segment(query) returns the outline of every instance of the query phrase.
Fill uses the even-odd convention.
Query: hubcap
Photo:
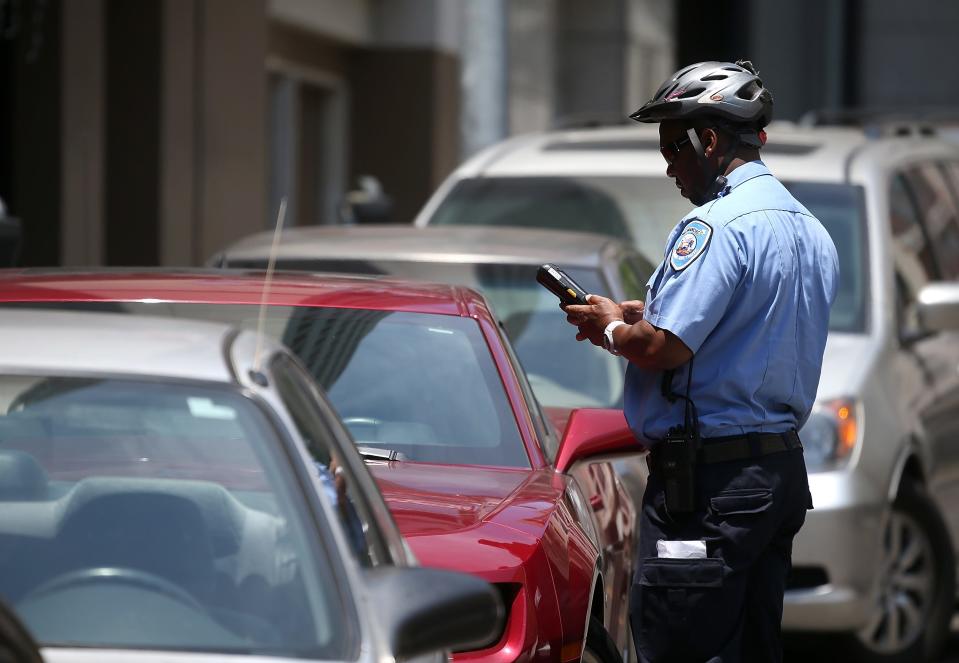
[[[928,538],[918,522],[903,511],[893,510],[884,534],[881,555],[878,599],[873,616],[867,626],[858,632],[859,639],[869,648],[879,653],[888,654],[902,651],[912,645],[920,635],[930,609],[935,571],[933,552]]]

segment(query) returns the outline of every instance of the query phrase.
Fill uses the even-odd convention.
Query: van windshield
[[[661,261],[667,236],[678,220],[691,211],[690,203],[678,195],[673,183],[666,177],[564,176],[560,177],[489,177],[464,179],[457,184],[429,220],[429,225],[501,225],[593,231],[632,241],[653,264]],[[838,294],[830,316],[830,330],[846,332],[865,331],[866,275],[866,235],[862,189],[858,186],[830,183],[785,181],[785,185],[824,225],[835,243],[839,257],[841,275]]]

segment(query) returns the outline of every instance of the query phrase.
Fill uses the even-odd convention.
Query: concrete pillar
[[[103,263],[104,225],[104,25],[104,0],[86,0],[82,2],[67,2],[63,4],[62,41],[63,94],[61,110],[62,160],[60,264],[67,266],[95,266]]]
[[[266,121],[266,77],[267,23],[263,0],[165,0],[163,10],[163,44],[162,105],[160,152],[160,263],[166,265],[199,265],[220,248],[238,238],[269,226],[270,212],[267,208]]]
[[[508,6],[509,40],[508,48],[509,66],[509,90],[508,94],[509,116],[509,134],[519,134],[544,130],[552,123],[555,92],[555,78],[556,54],[555,50],[556,0],[511,0]]]
[[[199,80],[197,68],[200,9],[200,0],[165,0],[163,8],[163,43],[160,144],[160,263],[164,265],[192,265],[203,261],[198,241],[201,220],[197,194],[197,180],[201,169],[197,161],[198,157],[197,85]]]
[[[272,211],[267,209],[266,122],[266,86],[267,24],[263,0],[203,0],[198,51],[197,116],[199,141],[197,159],[199,167],[196,182],[197,208],[200,231],[194,249],[194,262],[200,262],[225,245],[242,236],[259,231],[271,223]]]
[[[464,18],[465,34],[463,52],[461,81],[463,105],[461,117],[462,155],[465,159],[483,148],[505,138],[508,132],[507,65],[507,43],[506,8],[503,0],[484,0],[484,2],[466,2]]]

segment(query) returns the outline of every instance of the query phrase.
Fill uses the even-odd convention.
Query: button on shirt
[[[648,281],[644,317],[651,325],[674,333],[694,354],[690,395],[698,411],[702,438],[760,432],[780,432],[801,427],[812,409],[819,381],[830,309],[838,288],[839,269],[836,249],[824,226],[775,179],[760,160],[741,165],[731,172],[721,196],[693,210],[673,229],[667,242],[664,260]],[[651,446],[665,437],[668,429],[684,422],[684,400],[668,401],[662,393],[662,372],[646,371],[630,363],[626,371],[625,415],[638,439]],[[689,362],[674,371],[672,390],[685,396]]]

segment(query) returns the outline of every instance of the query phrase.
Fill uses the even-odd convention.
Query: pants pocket
[[[772,491],[767,489],[742,489],[723,492],[710,498],[710,508],[714,513],[725,516],[759,514],[769,509],[772,503]]]
[[[650,661],[690,658],[694,660],[705,652],[714,652],[721,643],[721,635],[727,631],[723,611],[723,560],[715,558],[693,559],[645,558],[632,596],[640,622],[638,645]]]

